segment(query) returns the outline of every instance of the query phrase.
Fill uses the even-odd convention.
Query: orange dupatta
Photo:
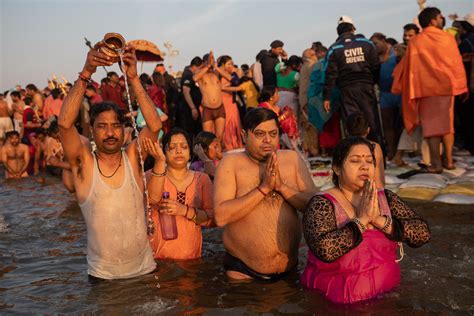
[[[418,116],[417,99],[425,97],[436,96],[446,96],[459,95],[467,92],[467,80],[461,57],[457,45],[453,36],[446,32],[434,27],[427,27],[418,35],[410,41],[407,51],[405,56],[395,69],[393,73],[394,81],[392,87],[392,93],[397,94],[402,94],[402,104],[404,123],[406,129],[410,133],[416,125],[419,125]]]

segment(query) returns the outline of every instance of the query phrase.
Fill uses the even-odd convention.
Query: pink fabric
[[[400,268],[396,260],[396,252],[397,246],[396,242],[391,241],[381,232],[377,230],[366,230],[363,235],[363,240],[358,246],[335,261],[330,263],[325,263],[315,257],[312,252],[308,250],[308,261],[305,270],[300,278],[300,282],[306,287],[321,291],[329,301],[341,304],[353,303],[370,299],[389,291],[400,283]],[[334,197],[327,193],[323,194],[334,203],[338,229],[343,226],[349,221],[348,216]],[[383,190],[378,193],[380,210],[382,215],[391,215]]]
[[[225,118],[225,128],[223,137],[224,151],[229,151],[235,149],[242,148],[243,144],[241,136],[241,125],[239,111],[236,104],[233,101],[233,94],[223,91],[222,94],[222,99],[224,107],[226,117]],[[221,80],[222,87],[230,86],[230,82],[223,77]]]

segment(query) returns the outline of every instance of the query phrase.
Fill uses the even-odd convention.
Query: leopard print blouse
[[[303,230],[305,239],[312,253],[319,259],[324,262],[333,262],[359,245],[363,237],[360,231],[355,223],[349,222],[344,226],[337,230],[337,225],[334,206],[330,200],[321,195],[315,195],[310,201],[304,213],[303,220]],[[410,208],[394,193],[388,190],[384,190],[391,211],[393,222],[393,230],[391,235],[386,235],[390,240],[407,243],[410,247],[419,247],[428,242],[431,236],[428,225],[415,211]]]

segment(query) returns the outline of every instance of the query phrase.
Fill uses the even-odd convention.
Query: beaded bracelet
[[[365,226],[358,218],[355,217],[350,220],[350,221],[355,223],[359,228],[362,234],[363,233],[366,231],[366,227]]]

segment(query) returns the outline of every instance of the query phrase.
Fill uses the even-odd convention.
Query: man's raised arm
[[[59,129],[62,145],[66,156],[72,167],[77,165],[79,156],[81,155],[83,145],[81,141],[80,135],[74,125],[80,110],[88,82],[98,66],[110,66],[113,64],[108,56],[98,51],[97,50],[98,44],[88,52],[87,58],[83,69],[71,90],[64,100],[58,120]]]
[[[137,61],[134,47],[130,46],[126,48],[126,52],[123,57],[125,74],[133,91],[144,118],[146,125],[141,131],[139,137],[140,141],[143,142],[144,138],[149,138],[156,142],[158,133],[162,126],[162,122],[161,121],[155,105],[141,84],[138,76],[136,67]],[[127,151],[137,153],[137,147],[136,142],[132,142],[127,150]],[[146,158],[146,153],[144,150],[143,154]]]

